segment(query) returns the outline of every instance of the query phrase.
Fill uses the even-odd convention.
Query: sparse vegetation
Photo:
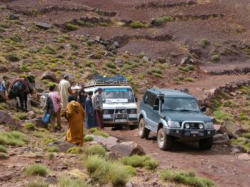
[[[159,17],[155,19],[152,21],[152,25],[159,26],[160,26],[167,22],[171,22],[174,21],[174,17],[170,16],[163,16]]]
[[[84,181],[80,179],[73,179],[69,177],[65,176],[61,177],[60,176],[58,183],[59,187],[70,187],[68,186],[75,187],[88,187],[87,183]]]
[[[91,136],[86,135],[84,138],[85,143],[86,142],[89,142],[94,140],[95,139]]]
[[[25,125],[24,123],[24,128],[30,131],[34,131],[36,129],[34,124],[32,123],[26,123]]]
[[[75,146],[67,150],[67,153],[74,154],[79,154],[83,153],[84,149],[83,151],[83,148]]]
[[[211,56],[211,60],[216,62],[220,60],[220,55],[216,54],[214,54]]]
[[[153,170],[157,168],[159,164],[159,163],[150,157],[148,156],[133,155],[131,156],[122,158],[122,160],[121,160],[123,164],[135,167],[145,167],[146,169]]]
[[[25,113],[19,112],[21,113],[17,113],[15,117],[17,118],[15,119],[23,120],[27,120],[28,118],[27,113]]]
[[[233,116],[230,114],[224,111],[218,110],[217,110],[213,112],[213,116],[214,116],[217,122],[221,123],[225,121],[225,120],[229,120],[232,121],[233,120]]]
[[[56,146],[48,146],[48,148],[47,146],[45,150],[49,152],[59,152],[59,148]]]
[[[5,146],[1,145],[0,146],[0,152],[5,153],[7,153],[7,148]]]
[[[92,146],[88,146],[84,149],[84,153],[89,156],[90,155],[97,155],[105,157],[104,156],[106,155],[106,151],[105,148],[100,145],[90,145]]]
[[[47,187],[50,185],[48,183],[41,181],[32,181],[28,183],[27,186],[28,187]]]
[[[44,166],[40,164],[31,164],[33,165],[28,165],[30,166],[26,167],[24,171],[26,175],[31,176],[43,176],[43,177],[47,175],[48,173],[48,169]]]
[[[20,146],[24,146],[27,141],[27,137],[26,139],[25,135],[18,131],[12,131],[10,132],[0,132],[0,145],[5,145]]]
[[[66,25],[65,23],[65,28],[70,31],[73,31],[78,29],[81,28],[77,25],[69,23],[67,23]]]
[[[131,27],[136,29],[139,28],[144,28],[149,26],[145,23],[138,21],[133,21],[128,25]]]
[[[183,184],[188,186],[201,187],[214,187],[215,185],[211,180],[204,178],[200,177],[196,177],[194,173],[188,172],[179,171],[175,170],[167,169],[168,170],[163,170],[160,175],[162,180],[167,181],[174,182],[179,184]]]
[[[203,48],[204,48],[210,44],[210,41],[208,39],[204,38],[199,42],[199,46]]]

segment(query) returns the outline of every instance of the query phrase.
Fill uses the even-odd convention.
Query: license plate
[[[198,131],[191,131],[191,134],[198,134],[200,132]]]

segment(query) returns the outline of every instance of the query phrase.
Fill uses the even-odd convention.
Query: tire
[[[213,142],[213,137],[208,138],[199,140],[199,148],[202,150],[206,150],[211,149]]]
[[[145,123],[143,118],[141,118],[139,122],[138,129],[138,131],[139,137],[144,138],[146,138],[147,139],[149,135],[150,131],[150,130],[145,127]]]
[[[172,148],[173,144],[173,137],[169,136],[165,133],[163,128],[160,128],[157,133],[157,139],[158,147],[162,150],[170,150]]]

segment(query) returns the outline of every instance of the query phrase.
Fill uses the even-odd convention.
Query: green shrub
[[[146,161],[145,161],[144,165],[146,169],[150,170],[154,170],[159,166],[159,162],[155,160],[151,159]]]
[[[56,146],[48,146],[48,148],[47,146],[45,150],[49,152],[59,152],[59,148]]]
[[[44,49],[43,47],[41,51],[46,54],[56,54],[57,53],[55,49],[51,46],[45,46]]]
[[[219,61],[220,59],[220,55],[216,54],[215,54],[211,56],[211,60],[214,61]]]
[[[3,159],[8,159],[9,157],[6,153],[0,152],[0,158]]]
[[[50,153],[48,156],[49,161],[50,160],[53,160],[55,158],[55,154],[54,153]]]
[[[170,22],[174,21],[174,17],[170,16],[163,16],[159,17],[153,20],[152,24],[156,26],[160,26],[164,24],[166,22]]]
[[[89,130],[90,133],[93,133],[99,130],[96,128],[92,128],[90,129]]]
[[[248,139],[240,137],[241,138],[234,139],[236,138],[232,139],[231,140],[231,144],[240,146],[244,151],[245,152],[249,152],[250,150],[250,143]],[[245,135],[244,135],[242,136],[247,136]]]
[[[133,156],[123,157],[121,161],[122,161],[123,164],[128,165],[134,167],[145,167],[146,169],[153,170],[157,168],[159,164],[159,163],[150,157],[145,155],[144,156],[136,155],[131,155]]]
[[[242,136],[245,138],[250,139],[250,133],[244,133]]]
[[[89,142],[94,140],[95,139],[91,136],[86,135],[84,138],[85,143],[86,142]]]
[[[28,183],[27,186],[28,187],[47,187],[50,185],[48,183],[41,181],[32,181]]]
[[[106,151],[104,147],[100,145],[90,145],[92,146],[88,146],[84,149],[84,153],[89,156],[90,155],[95,155],[104,156],[106,155]]]
[[[44,166],[40,164],[31,164],[33,165],[28,165],[30,166],[26,167],[24,171],[26,175],[31,176],[43,176],[43,177],[47,175],[48,173],[48,169]]]
[[[134,176],[137,175],[137,172],[135,168],[129,165],[126,165],[124,166],[127,171],[130,175],[130,176]]]
[[[25,125],[24,123],[24,128],[28,130],[33,131],[36,129],[34,124],[32,123],[26,123]]]
[[[233,120],[233,116],[230,114],[224,111],[218,110],[217,110],[213,112],[213,116],[214,116],[217,122],[221,123],[225,121],[225,120],[229,120],[232,121]]]
[[[194,71],[192,70],[194,70],[194,66],[190,64],[189,64],[185,66],[180,66],[179,69],[180,70],[184,72]]]
[[[58,183],[59,187],[88,187],[87,183],[86,182],[81,180],[82,179],[72,179],[66,176],[62,176],[64,177],[60,177]]]
[[[9,54],[5,56],[6,59],[12,62],[16,62],[20,60],[18,56],[15,54]]]
[[[196,177],[195,174],[188,172],[179,171],[170,169],[165,170],[161,171],[160,175],[161,179],[165,181],[174,182],[179,184],[183,184],[188,186],[201,187],[214,187],[215,185],[211,180],[204,178],[200,177]]]
[[[98,181],[100,183],[107,183],[108,179],[109,170],[111,166],[111,163],[107,161],[99,156],[95,155],[91,156],[90,155],[87,159],[86,164],[87,169],[94,181]]]
[[[109,171],[109,178],[110,180],[114,187],[115,186],[125,186],[125,185],[128,181],[130,174],[126,168],[125,167],[125,166],[120,163],[116,162],[114,163],[112,163]]]
[[[15,42],[21,42],[22,40],[22,38],[16,34],[15,34],[11,37],[10,38],[11,40]]]
[[[1,145],[0,146],[0,152],[7,153],[7,150],[5,146]]]
[[[204,48],[210,44],[209,40],[205,38],[204,38],[200,41],[199,46],[203,48]]]
[[[83,153],[83,149],[80,147],[75,146],[73,147],[68,149],[67,152],[67,153],[74,154],[79,154]]]
[[[98,131],[94,131],[93,134],[93,135],[105,137],[105,138],[109,137],[109,134],[106,133],[102,131],[96,130]]]
[[[115,64],[111,62],[107,62],[106,65],[107,67],[112,69],[116,69],[116,65]]]
[[[20,120],[27,120],[28,118],[27,113],[26,113],[20,112],[22,113],[17,113],[15,117]]]
[[[189,82],[193,82],[195,79],[191,77],[187,77],[183,80]]]
[[[10,131],[12,132],[0,132],[0,145],[5,145],[20,146],[24,146],[27,141],[27,139],[24,134],[20,133],[22,132],[14,131]]]
[[[65,23],[65,28],[70,31],[72,31],[76,30],[80,28],[78,25],[70,24],[72,23],[67,23],[66,25]]]
[[[133,21],[135,22],[131,22],[129,25],[130,27],[135,28],[143,28],[147,27],[147,24],[143,23],[139,21]]]
[[[246,120],[244,121],[249,120],[249,118],[247,114],[241,113],[240,116],[239,116],[241,121],[243,121]]]

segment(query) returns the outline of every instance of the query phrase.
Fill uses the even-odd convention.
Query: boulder
[[[53,26],[51,24],[40,22],[36,22],[35,25],[40,28],[43,29],[45,29],[46,30],[51,28]]]
[[[189,63],[190,61],[190,57],[183,57],[181,60],[180,65],[184,65]]]
[[[250,161],[250,155],[247,153],[239,153],[241,154],[237,154],[239,155],[237,156],[239,160],[248,161]]]
[[[214,134],[213,141],[216,145],[217,144],[229,144],[229,136],[226,134],[216,134],[215,136]]]
[[[5,66],[0,66],[0,73],[4,73],[8,72],[8,68]]]
[[[17,14],[10,14],[9,17],[10,20],[18,20],[20,16]]]
[[[28,119],[33,119],[37,116],[36,115],[34,111],[30,111],[27,113]]]
[[[65,141],[61,142],[62,141],[57,141],[59,142],[54,142],[47,145],[50,146],[54,146],[58,147],[60,152],[65,152],[69,149],[75,146],[75,145]]]
[[[41,118],[36,118],[30,121],[36,125],[36,127],[43,128],[47,128],[47,125],[43,123]]]
[[[101,144],[103,146],[109,151],[111,150],[113,146],[114,146],[118,143],[118,139],[114,137],[110,136],[106,138],[101,136],[89,135],[87,135],[93,137],[93,142],[98,143],[96,144]]]
[[[233,145],[232,149],[231,150],[231,151],[233,154],[242,153],[244,152],[244,150],[241,146],[237,145]]]
[[[0,124],[4,124],[9,126],[13,129],[18,129],[16,128],[20,127],[20,123],[12,118],[7,112],[0,110]]]
[[[47,71],[46,73],[45,71],[41,77],[42,80],[46,80],[44,79],[49,80],[53,82],[57,82],[57,79],[55,74],[51,72]]]
[[[142,147],[136,143],[131,141],[127,142],[125,142],[119,143],[112,147],[110,151],[116,153],[114,154],[118,154],[120,157],[129,156],[136,154],[140,155],[144,155],[145,153]]]

